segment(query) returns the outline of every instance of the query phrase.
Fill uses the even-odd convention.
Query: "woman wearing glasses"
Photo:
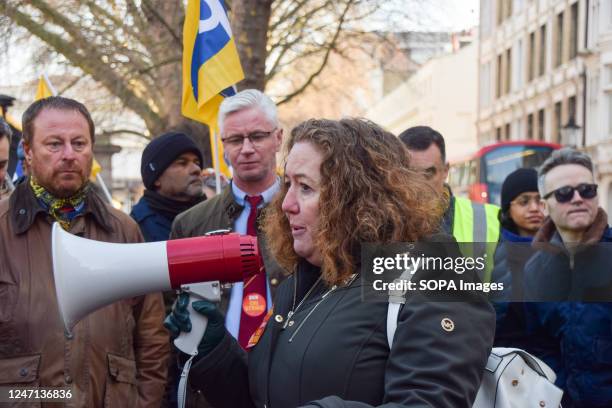
[[[535,251],[530,246],[534,236],[542,224],[544,217],[541,209],[540,196],[538,190],[536,170],[531,168],[520,168],[509,174],[503,183],[501,191],[501,209],[499,216],[501,227],[500,239],[495,254],[495,265],[492,275],[493,282],[504,283],[504,291],[493,298],[497,321],[495,339],[495,346],[502,347],[530,348],[524,335],[524,314],[522,304],[508,302],[523,300],[523,273],[524,265]]]
[[[501,191],[501,209],[499,216],[501,228],[500,241],[497,247],[495,257],[495,266],[492,276],[494,281],[504,283],[505,294],[512,290],[512,299],[520,300],[522,296],[523,267],[528,258],[532,255],[530,245],[534,236],[542,224],[544,217],[540,204],[540,195],[538,191],[536,170],[529,168],[520,168],[513,172],[504,180]]]

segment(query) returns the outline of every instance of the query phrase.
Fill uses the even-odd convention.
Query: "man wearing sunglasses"
[[[525,303],[526,323],[526,337],[530,339],[534,349],[528,350],[541,358],[555,370],[557,375],[557,385],[564,390],[563,407],[609,407],[612,399],[612,303],[582,302],[582,300],[610,300],[609,274],[612,269],[611,244],[600,244],[612,241],[612,232],[609,227],[606,213],[598,205],[597,186],[594,182],[593,165],[589,156],[574,149],[565,148],[556,151],[543,163],[538,172],[538,188],[542,199],[541,203],[544,213],[548,216],[534,238],[534,246],[539,250],[526,266],[524,283],[525,299],[531,302]],[[596,298],[589,295],[596,286],[600,296]]]

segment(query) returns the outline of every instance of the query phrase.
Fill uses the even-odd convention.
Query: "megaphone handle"
[[[199,313],[193,309],[192,304],[195,301],[203,299],[190,293],[190,299],[187,310],[188,310],[192,327],[191,332],[182,332],[174,341],[175,346],[184,353],[192,355],[197,354],[197,348],[205,332],[207,326],[208,318]]]

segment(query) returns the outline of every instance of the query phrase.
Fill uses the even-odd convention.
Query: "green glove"
[[[214,303],[206,300],[200,300],[192,302],[192,306],[194,310],[208,318],[207,326],[204,334],[198,346],[198,357],[203,357],[212,351],[222,340],[225,335],[224,318]],[[171,313],[166,318],[163,325],[168,329],[172,337],[175,338],[179,336],[181,332],[191,332],[191,323],[187,309],[189,302],[189,293],[184,292],[179,295]]]

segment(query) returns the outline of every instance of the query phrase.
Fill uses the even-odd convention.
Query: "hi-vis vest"
[[[491,204],[485,204],[473,202],[466,198],[454,196],[454,208],[452,233],[457,242],[462,243],[473,243],[471,251],[467,249],[465,245],[461,245],[464,256],[481,256],[486,253],[485,271],[481,277],[483,282],[490,282],[494,263],[494,253],[500,234],[500,224],[498,219],[498,215],[500,208]]]

